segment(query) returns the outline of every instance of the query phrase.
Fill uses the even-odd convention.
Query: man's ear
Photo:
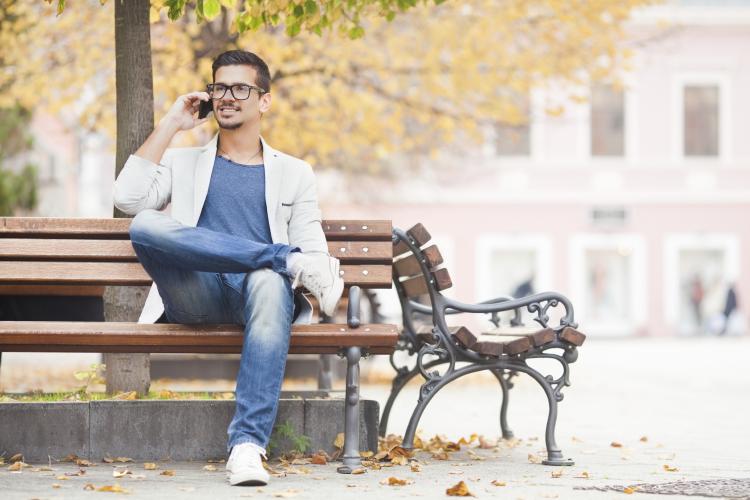
[[[260,98],[259,103],[259,110],[262,114],[267,112],[270,110],[272,99],[270,92],[268,92],[263,94]]]

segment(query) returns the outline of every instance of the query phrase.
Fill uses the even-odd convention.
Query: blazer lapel
[[[204,147],[198,158],[194,175],[194,199],[193,226],[197,225],[209,187],[213,167],[215,160],[217,147],[218,133]]]
[[[278,152],[268,145],[262,136],[260,138],[263,148],[263,155],[265,179],[265,197],[269,224],[273,241],[277,242],[281,239],[276,233],[276,223],[275,225],[277,207],[279,203],[279,199],[282,179],[283,175],[283,168]]]

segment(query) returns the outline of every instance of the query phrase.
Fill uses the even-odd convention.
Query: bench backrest
[[[1,217],[0,222],[0,295],[101,295],[104,285],[150,285],[152,280],[140,264],[129,240],[130,218],[56,218],[34,217]],[[390,220],[324,220],[322,224],[330,254],[340,259],[346,286],[358,285],[364,288],[390,288],[392,279],[392,228]]]
[[[416,255],[405,242],[395,239],[393,243],[393,279],[397,289],[400,288],[404,295],[409,298],[414,299],[428,294],[428,287],[432,286],[438,291],[450,288],[452,284],[449,272],[445,267],[440,267],[443,263],[443,258],[436,244],[427,245],[432,237],[423,224],[419,223],[406,231],[406,235],[411,237],[418,250]],[[429,274],[425,277],[419,261],[423,257]]]

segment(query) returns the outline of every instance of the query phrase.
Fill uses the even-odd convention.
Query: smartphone
[[[203,101],[201,100],[199,108],[198,118],[201,119],[205,118],[208,114],[208,113],[213,111],[213,102],[210,98],[208,101]]]

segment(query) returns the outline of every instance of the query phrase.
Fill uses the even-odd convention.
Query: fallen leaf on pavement
[[[561,478],[563,473],[562,470],[558,470],[560,471],[552,471],[551,473],[551,477],[554,478]]]
[[[616,441],[612,441],[610,445],[611,447],[620,448],[623,446],[622,444]]]
[[[211,464],[210,464],[203,466],[203,470],[210,471],[216,471],[218,470],[217,467]]]
[[[635,492],[636,490],[636,488],[632,487],[626,487],[623,489],[623,493],[627,494],[631,494]]]
[[[648,437],[644,435],[640,438],[640,442],[648,442]]]
[[[103,486],[97,489],[97,491],[104,492],[125,493],[129,493],[129,490],[123,489],[120,485],[116,483],[115,485],[109,485]]]
[[[86,474],[86,470],[84,469],[79,469],[79,471],[77,472],[67,472],[63,475],[68,476],[81,476]],[[42,468],[42,470],[46,469],[49,470],[53,470],[49,468]]]
[[[57,489],[61,488],[61,485],[57,483],[53,483],[51,486],[53,487],[51,488]]]
[[[432,458],[436,460],[448,460],[449,456],[447,452],[443,451],[442,452],[434,453],[432,454]]]
[[[421,464],[417,462],[412,462],[410,466],[411,471],[414,472],[421,472],[422,468]]]
[[[133,459],[128,457],[118,457],[114,459],[115,462],[124,463],[133,462]]]
[[[319,452],[312,455],[310,461],[311,464],[321,465],[325,465],[328,463],[327,458],[324,452]]]
[[[669,464],[664,464],[663,467],[665,471],[672,472],[677,472],[679,469],[677,467],[668,465]]]
[[[80,458],[75,460],[76,465],[78,465],[80,467],[87,467],[95,465],[91,462],[85,459],[80,459]]]
[[[358,468],[353,469],[351,473],[354,474],[364,474],[366,471],[366,469],[362,467]]]
[[[379,483],[382,484],[392,486],[401,486],[406,485],[410,483],[408,480],[394,477],[390,477],[386,479],[384,479]]]
[[[23,461],[23,454],[19,453],[10,457],[9,462],[12,463]]]
[[[482,449],[489,449],[497,447],[498,443],[497,439],[493,441],[484,439],[484,436],[479,436],[479,448]]]
[[[155,463],[144,463],[144,469],[147,470],[153,470],[157,469],[157,464]]]
[[[160,475],[167,476],[174,476],[175,474],[175,470],[165,470],[161,472]]]
[[[541,463],[541,459],[535,454],[530,454],[532,453],[528,454],[528,461],[531,463],[537,464]]]
[[[7,470],[11,471],[12,472],[21,471],[23,467],[31,467],[31,466],[21,461],[18,461],[8,466]]]
[[[491,483],[492,484],[495,486],[501,487],[502,486],[506,486],[507,483],[503,481],[496,480],[492,480]]]
[[[580,475],[574,477],[578,478],[582,478],[589,479],[590,477],[588,472],[586,471],[582,471]]]
[[[56,479],[61,480],[69,480],[69,478],[64,475],[60,475],[56,477]]]
[[[467,441],[464,437],[459,438],[458,444],[466,445],[470,444],[476,440],[479,439],[479,435],[474,433],[473,435],[472,433],[470,437]]]
[[[130,470],[125,469],[123,470],[113,470],[113,477],[116,478],[120,478],[124,477],[129,474],[131,474]]]
[[[449,496],[474,496],[469,490],[467,486],[464,481],[460,481],[460,482],[446,490],[446,494]]]
[[[94,484],[90,483],[88,483],[82,488],[87,491],[91,491],[95,490],[95,488]]]

